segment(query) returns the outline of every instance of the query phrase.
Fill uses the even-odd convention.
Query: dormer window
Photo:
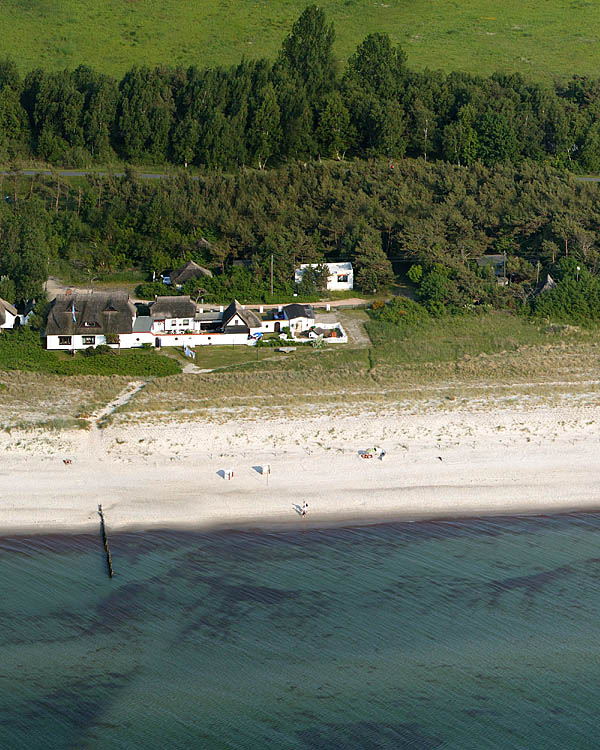
[[[88,328],[95,327],[99,327],[97,323],[95,322],[88,321],[84,321],[82,325],[84,327]]]

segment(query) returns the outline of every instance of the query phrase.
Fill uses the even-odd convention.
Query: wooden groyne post
[[[114,573],[111,555],[107,536],[106,531],[104,517],[101,504],[98,507],[98,513],[100,517],[100,524],[101,536],[105,552],[108,572],[109,577],[113,577]]]

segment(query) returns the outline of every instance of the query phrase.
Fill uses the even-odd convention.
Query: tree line
[[[486,77],[464,73],[418,72],[407,67],[405,53],[381,32],[367,36],[340,71],[333,55],[335,32],[322,10],[310,5],[294,24],[275,60],[244,60],[232,68],[134,67],[119,81],[84,66],[57,72],[34,70],[21,79],[13,61],[0,62],[0,162],[32,157],[63,165],[84,166],[121,159],[133,163],[174,164],[226,169],[273,166],[287,161],[323,157],[384,157],[393,161],[404,156],[469,165],[479,161],[488,166],[527,159],[588,172],[600,171],[600,80],[577,76],[549,87],[516,74],[496,74]]]
[[[391,170],[386,159],[345,162],[298,162],[269,170],[228,173],[209,171],[196,179],[185,173],[158,181],[140,180],[131,169],[122,177],[91,175],[85,181],[72,183],[58,175],[24,177],[14,173],[0,177],[3,200],[0,204],[0,297],[13,301],[39,296],[48,271],[75,267],[86,280],[130,268],[144,268],[149,280],[163,269],[180,267],[189,259],[213,270],[214,280],[201,280],[190,293],[203,290],[221,301],[236,295],[242,302],[269,300],[272,257],[275,298],[294,294],[294,270],[299,264],[352,259],[359,288],[370,292],[391,280],[391,263],[402,262],[419,294],[432,314],[476,306],[515,307],[528,301],[547,273],[559,274],[559,263],[573,260],[595,278],[600,271],[600,207],[597,184],[580,182],[563,170],[537,163],[462,166],[403,158]],[[493,271],[476,263],[486,252],[506,256],[507,287],[497,285]]]

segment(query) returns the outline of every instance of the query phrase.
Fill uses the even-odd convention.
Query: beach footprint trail
[[[106,422],[114,413],[118,409],[127,403],[147,385],[149,381],[145,380],[143,381],[133,381],[128,384],[118,396],[99,411],[91,416],[90,421],[92,425],[92,429],[100,429],[105,426]]]

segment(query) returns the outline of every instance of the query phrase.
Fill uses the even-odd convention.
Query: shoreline
[[[290,522],[270,522],[266,519],[252,524],[247,522],[232,523],[227,525],[188,525],[125,526],[109,529],[109,541],[122,535],[145,534],[188,534],[209,535],[229,534],[259,534],[272,535],[294,533],[360,529],[390,525],[452,523],[486,521],[515,521],[521,519],[555,519],[565,517],[581,517],[600,513],[600,503],[594,506],[574,508],[554,508],[524,511],[468,513],[453,515],[410,516],[357,518],[353,520],[345,519],[337,521],[325,520],[305,524]],[[29,541],[51,539],[65,539],[88,536],[101,545],[99,523],[98,526],[67,527],[61,529],[40,527],[0,529],[0,550],[3,541]]]
[[[362,415],[336,420],[333,434],[330,420],[272,420],[257,424],[232,421],[223,425],[204,423],[151,426],[112,426],[106,429],[45,434],[2,435],[4,458],[0,474],[0,532],[2,536],[97,532],[99,528],[98,505],[102,504],[109,533],[173,529],[203,532],[238,530],[274,532],[436,520],[574,513],[600,510],[600,435],[600,407],[570,407],[558,409],[497,410],[492,413],[445,412],[423,415]],[[385,460],[359,458],[359,450],[377,444],[386,448]],[[308,515],[303,520],[297,512],[304,501],[309,503]],[[258,468],[268,462],[272,469],[268,481]],[[223,479],[225,469],[234,469],[233,480]],[[71,465],[62,462],[68,455]]]

